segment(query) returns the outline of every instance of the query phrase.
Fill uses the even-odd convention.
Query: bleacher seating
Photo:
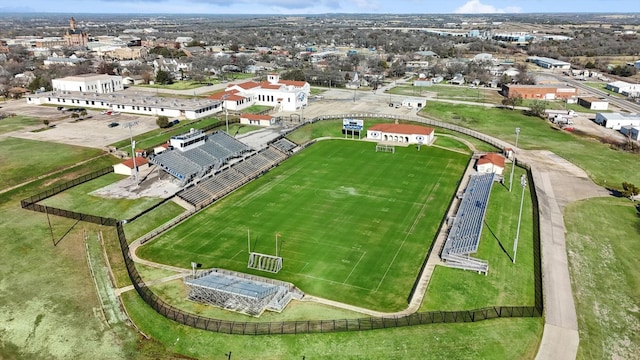
[[[281,138],[271,144],[272,145],[281,151],[288,153],[298,145],[289,140],[285,138]]]
[[[197,174],[201,171],[201,167],[196,163],[186,157],[178,151],[166,151],[162,153],[149,158],[150,162],[159,166],[164,170],[180,180],[182,184],[184,184],[192,179]]]
[[[275,147],[270,146],[261,152],[261,154],[269,159],[275,163],[278,163],[286,159],[286,155]]]
[[[236,156],[240,155],[251,150],[247,145],[237,140],[233,137],[226,133],[221,131],[216,131],[208,137],[208,141],[211,141],[216,143],[222,147],[228,150]]]
[[[463,195],[461,202],[456,214],[454,221],[447,238],[442,253],[442,259],[454,263],[458,267],[464,268],[464,258],[469,260],[469,269],[480,271],[478,265],[481,260],[471,258],[467,255],[477,252],[487,205],[494,179],[494,173],[471,176],[466,190]]]

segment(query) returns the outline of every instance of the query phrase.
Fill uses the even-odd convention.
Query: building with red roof
[[[143,157],[135,157],[135,167],[134,164],[134,159],[132,158],[126,160],[121,163],[113,165],[114,171],[117,174],[125,175],[130,176],[134,175],[136,166],[139,170],[144,167],[148,167],[148,160]]]
[[[300,81],[280,80],[279,74],[268,74],[267,81],[263,81],[259,83],[252,81],[234,84],[229,84],[224,92],[214,94],[209,98],[220,100],[224,100],[226,108],[233,110],[240,110],[253,105],[261,105],[274,107],[278,111],[297,111],[307,104],[310,91],[310,85],[304,81]]]
[[[410,144],[431,144],[434,139],[434,129],[432,128],[418,125],[406,124],[383,123],[374,125],[368,128],[367,133],[367,139],[375,140],[383,142]]]
[[[489,153],[484,155],[483,155],[477,160],[476,167],[477,172],[482,173],[494,173],[501,176],[504,170],[505,162],[505,157],[499,154],[495,153]]]
[[[269,115],[252,114],[248,113],[242,113],[240,116],[240,123],[243,124],[250,125],[265,126],[270,126],[275,124],[275,118]]]

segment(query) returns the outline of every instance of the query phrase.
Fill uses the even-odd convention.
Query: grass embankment
[[[0,358],[14,359],[61,358],[136,358],[139,346],[138,337],[131,328],[120,323],[109,328],[100,316],[100,304],[96,296],[86,260],[83,229],[94,238],[104,227],[49,215],[51,229],[46,215],[20,209],[19,200],[51,186],[107,165],[109,161],[108,157],[101,157],[84,165],[66,170],[52,177],[42,179],[0,195],[0,245],[3,255],[0,265],[0,322]],[[19,160],[25,168],[34,167],[30,170],[32,177],[43,173],[35,173],[40,161],[31,162],[30,154],[37,150],[45,154],[50,145],[54,149],[65,145],[31,142],[34,148],[16,147],[10,160],[12,164]],[[55,156],[51,156],[49,169],[69,165],[69,160],[62,155],[66,162],[58,162]],[[4,182],[15,183],[24,179],[21,175],[19,179],[9,179]],[[5,141],[14,142],[14,138],[0,141],[0,146],[6,146]],[[66,145],[68,152],[74,153],[77,148]],[[52,236],[58,245],[53,246]]]
[[[0,189],[7,188],[29,180],[37,178],[38,176],[70,166],[87,159],[101,155],[103,151],[96,149],[74,146],[38,141],[13,138],[7,138],[0,141]]]
[[[631,164],[637,163],[640,158],[638,155],[612,149],[608,146],[594,139],[587,138],[554,128],[546,121],[537,117],[529,116],[520,111],[514,111],[506,109],[489,109],[472,106],[431,103],[421,113],[438,120],[466,127],[510,142],[515,144],[515,128],[519,126],[520,132],[518,146],[530,150],[549,150],[582,168],[598,184],[615,188],[620,188],[622,182],[640,183],[640,173]]]
[[[247,272],[247,231],[251,230],[252,251],[273,254],[275,247],[274,235],[280,233],[280,253],[287,265],[274,277],[291,282],[306,292],[331,299],[387,311],[404,309],[411,287],[461,175],[468,161],[468,155],[424,146],[419,152],[413,147],[396,147],[395,154],[376,153],[374,143],[336,140],[320,142],[302,152],[213,206],[201,212],[139,250],[139,255],[160,262],[184,267],[192,261],[202,262],[203,267],[218,267]]]
[[[532,359],[535,355],[543,327],[543,318],[500,319],[468,324],[439,324],[382,330],[346,333],[299,335],[249,336],[225,335],[199,330],[176,324],[156,313],[134,293],[129,292],[123,295],[123,300],[129,314],[140,329],[165,345],[169,351],[204,360],[224,358],[225,354],[232,353],[233,358],[253,358],[257,354],[264,359],[292,359],[304,357],[308,359],[386,359],[393,358],[414,359],[435,358],[476,359]]]
[[[640,269],[637,264],[640,247],[640,219],[637,211],[628,199],[599,198],[578,202],[568,205],[565,211],[566,237],[569,262],[575,301],[578,315],[578,325],[580,336],[578,359],[628,359],[637,358],[640,353],[640,286]]]

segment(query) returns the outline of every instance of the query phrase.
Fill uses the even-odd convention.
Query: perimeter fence
[[[408,315],[377,317],[367,317],[352,319],[290,321],[274,322],[236,322],[197,315],[175,307],[156,295],[146,284],[140,275],[131,256],[123,226],[124,221],[40,205],[37,202],[78,185],[114,171],[109,167],[81,177],[21,200],[22,208],[63,217],[115,227],[118,240],[128,274],[135,289],[142,299],[158,313],[178,323],[200,329],[228,334],[249,335],[300,334],[359,331],[371,330],[441,323],[467,323],[499,318],[541,317],[543,313],[543,307],[538,206],[536,191],[531,191],[532,196],[534,220],[534,248],[533,252],[534,262],[534,306],[491,306],[473,310],[416,312]],[[380,114],[346,114],[316,117],[306,123],[312,123],[323,120],[344,118],[379,118],[402,121],[412,121],[443,128],[464,134],[486,142],[502,150],[507,145],[471,130],[457,126],[419,117],[408,117]],[[531,189],[535,189],[530,166],[518,160],[517,165],[526,169]],[[418,276],[425,270],[423,265]],[[415,287],[410,291],[415,292]]]

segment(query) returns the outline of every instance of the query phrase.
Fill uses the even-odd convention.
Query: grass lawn
[[[512,192],[508,192],[508,175],[511,171],[509,166],[505,171],[506,176],[505,187],[496,182],[492,189],[481,237],[480,245],[475,257],[489,261],[489,271],[487,277],[474,272],[438,266],[435,270],[420,311],[475,309],[493,305],[514,306],[534,306],[533,245],[533,225],[530,186],[526,187],[516,263],[512,263],[514,242],[522,189],[519,184],[520,175],[525,173],[524,169],[516,168],[514,175],[514,186]]]
[[[163,199],[157,198],[146,198],[133,199],[111,198],[104,197],[90,194],[92,192],[102,188],[120,180],[127,176],[111,173],[74,187],[54,196],[40,202],[41,204],[73,211],[89,214],[120,219],[125,219],[140,213],[145,210],[160,202]]]
[[[7,188],[47,173],[67,167],[89,158],[98,156],[103,153],[101,150],[76,146],[14,138],[0,139],[0,184],[0,188]]]
[[[2,134],[22,129],[26,127],[40,125],[44,127],[43,120],[25,116],[15,116],[13,117],[7,117],[0,120],[0,134]]]
[[[266,311],[258,318],[233,312],[187,300],[188,290],[181,279],[165,283],[151,286],[152,290],[159,296],[174,306],[192,313],[213,318],[231,321],[248,322],[273,322],[295,320],[299,321],[310,320],[320,320],[351,319],[367,317],[363,314],[313,302],[306,302],[293,300],[282,313]]]
[[[637,163],[640,159],[638,155],[611,149],[610,147],[595,140],[581,137],[577,135],[553,128],[548,122],[537,117],[529,116],[520,111],[493,108],[489,109],[466,105],[457,105],[436,103],[432,102],[420,112],[424,115],[442,121],[462,126],[485,133],[515,144],[515,128],[520,126],[519,147],[532,150],[549,150],[575,164],[585,170],[594,181],[598,184],[621,189],[621,182],[640,183],[640,173],[631,164]]]
[[[465,152],[471,155],[471,151],[467,145],[461,141],[451,137],[441,136],[436,139],[434,145]]]
[[[468,161],[468,155],[435,148],[423,147],[419,153],[414,147],[396,147],[395,154],[374,152],[374,143],[335,140],[319,142],[223,200],[191,218],[139,250],[139,255],[152,260],[183,267],[191,261],[198,261],[205,267],[218,267],[247,272],[247,230],[251,230],[252,251],[273,254],[275,250],[274,234],[281,233],[280,251],[285,263],[283,270],[274,277],[293,283],[307,293],[382,310],[399,310],[406,307],[406,300],[418,271],[456,187],[456,183]]]
[[[272,106],[258,105],[253,105],[251,106],[246,108],[241,111],[244,113],[250,113],[254,114],[255,113],[259,113],[273,108]]]
[[[434,94],[436,98],[485,103],[500,103],[502,97],[498,93],[498,89],[469,88],[468,86],[440,85],[433,85],[431,86],[422,87],[406,86],[397,86],[392,88],[389,92],[398,95],[421,96],[430,96]]]
[[[640,219],[637,211],[628,199],[598,198],[572,203],[565,210],[566,238],[574,299],[577,307],[580,342],[577,359],[628,359],[637,358],[640,353],[640,337],[638,331],[640,327],[640,269],[638,265],[638,254],[640,254]]]
[[[44,178],[0,196],[0,245],[3,255],[0,264],[0,345],[0,359],[69,359],[138,358],[138,336],[132,328],[121,323],[108,327],[100,317],[100,306],[87,264],[84,242],[84,231],[95,240],[97,232],[106,228],[50,215],[51,227],[50,231],[46,215],[21,209],[19,205],[20,198],[33,194],[51,185],[103,167],[108,157],[102,157],[81,166],[80,172],[76,167],[49,178]],[[19,148],[13,153],[14,161],[21,159],[24,167],[39,165],[37,157],[31,164],[31,149]],[[52,246],[51,229],[55,238],[59,242],[57,246]],[[59,167],[64,164],[53,161],[52,167]],[[56,149],[58,144],[47,144]]]
[[[371,360],[397,358],[406,359],[444,358],[465,359],[534,359],[543,328],[543,318],[502,319],[466,324],[438,324],[381,330],[346,333],[335,333],[304,335],[244,336],[219,334],[195,329],[176,324],[156,313],[134,293],[128,292],[123,295],[123,301],[129,314],[140,329],[167,346],[168,351],[199,359],[222,359],[231,351],[233,358],[244,359],[254,358],[259,353],[261,359],[299,359],[303,356],[307,359],[366,359]]]
[[[135,220],[124,225],[125,234],[129,243],[157,228],[163,224],[180,215],[186,210],[171,200],[148,212]]]

